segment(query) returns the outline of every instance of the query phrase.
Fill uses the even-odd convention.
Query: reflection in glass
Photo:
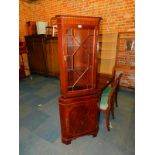
[[[69,29],[65,32],[67,33],[66,37],[67,51],[67,58],[68,78],[68,90],[74,91],[73,90],[89,89],[93,87],[93,82],[92,84],[93,76],[92,67],[93,59],[94,39],[94,29],[81,29],[76,28],[72,29]]]

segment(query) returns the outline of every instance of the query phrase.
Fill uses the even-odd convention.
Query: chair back
[[[119,86],[120,80],[122,76],[122,74],[121,72],[117,78],[116,79],[116,84],[117,82],[116,90]]]
[[[108,105],[109,105],[113,104],[115,100],[115,96],[118,83],[118,81],[117,79],[112,87],[111,91],[108,98]]]
[[[121,76],[122,76],[122,73],[119,74],[119,75],[115,80],[113,84],[112,89],[109,95],[108,100],[108,104],[111,104],[115,102],[115,95],[116,95],[119,84]]]
[[[111,108],[111,105],[114,104],[117,91],[119,84],[120,79],[122,75],[122,73],[120,74],[119,75],[116,79],[113,79],[114,82],[113,83],[111,86],[111,89],[109,94],[108,95],[108,108]],[[101,102],[102,95],[100,96],[100,100]]]

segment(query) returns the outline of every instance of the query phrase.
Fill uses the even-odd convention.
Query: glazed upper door
[[[71,91],[84,90],[93,89],[94,87],[94,64],[95,58],[94,51],[96,51],[96,33],[95,28],[70,28],[66,30],[66,47],[65,54],[67,78],[67,91]],[[81,26],[80,24],[79,27]]]
[[[100,18],[99,17],[95,17],[73,16],[65,16],[58,15],[57,17],[58,31],[59,56],[60,70],[60,80],[61,94],[65,97],[70,97],[76,95],[82,95],[94,93],[96,86],[97,58],[97,45],[98,31]]]

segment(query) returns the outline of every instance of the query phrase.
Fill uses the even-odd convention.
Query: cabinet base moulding
[[[83,135],[75,136],[76,137],[66,138],[62,137],[61,141],[63,141],[61,142],[67,145],[71,144],[71,141],[79,137],[89,135],[93,135],[91,136],[96,137],[98,132],[99,128],[97,128],[93,131],[88,133],[84,133]]]

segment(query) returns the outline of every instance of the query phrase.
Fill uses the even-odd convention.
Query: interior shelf
[[[118,33],[104,33],[99,35],[98,44],[99,48],[97,56],[98,60],[98,73],[112,75],[113,73],[114,68],[115,64],[116,57],[117,41]]]
[[[98,60],[102,61],[107,60],[115,60],[115,57],[111,58],[106,58],[98,57]]]

